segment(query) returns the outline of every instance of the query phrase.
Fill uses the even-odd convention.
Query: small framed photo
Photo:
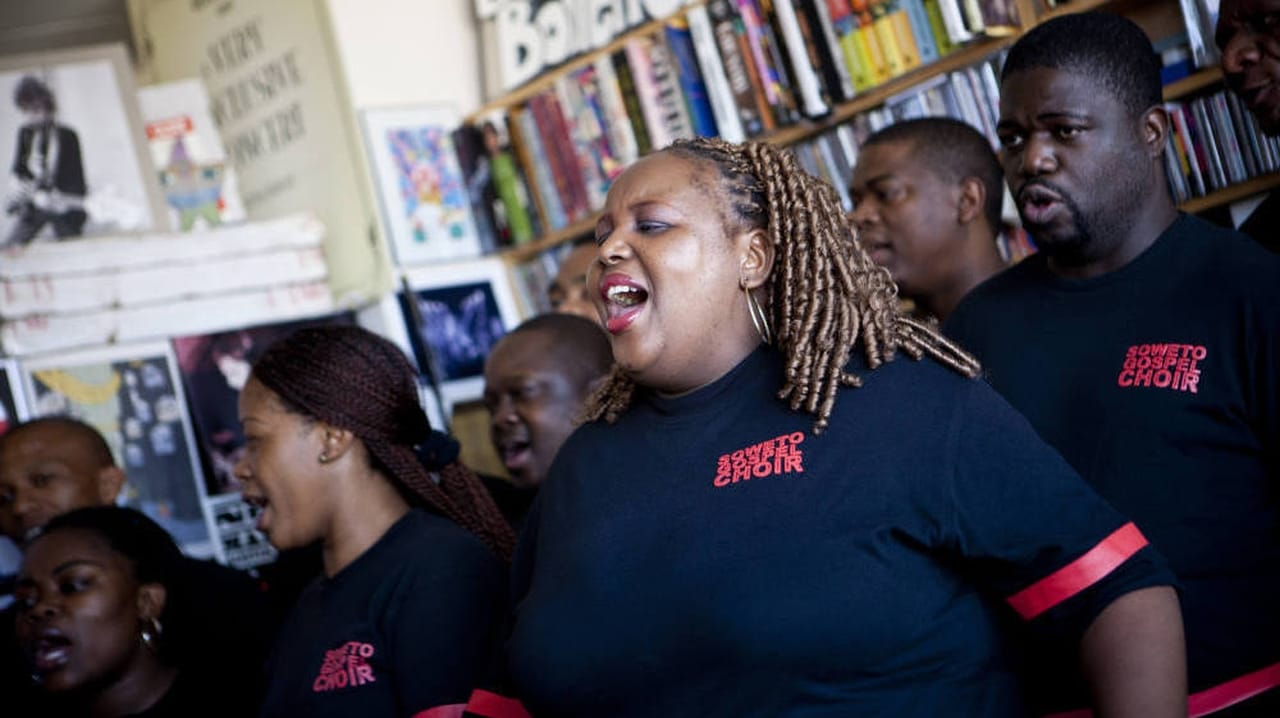
[[[397,263],[402,266],[413,266],[435,261],[479,256],[482,252],[481,240],[472,214],[467,184],[461,170],[451,134],[460,123],[457,111],[444,105],[419,107],[367,109],[361,113],[362,125],[373,177],[380,203],[384,228]]]
[[[164,201],[147,151],[130,64],[123,45],[115,44],[0,58],[0,170],[6,174],[0,189],[0,248],[20,247],[45,239],[62,240],[81,236],[166,230],[168,224]]]
[[[84,421],[100,431],[127,478],[117,503],[141,510],[164,527],[187,554],[199,558],[224,558],[212,538],[210,517],[205,511],[203,485],[188,412],[170,345],[164,342],[133,344],[40,357],[22,361],[23,380],[32,416],[68,415]]]
[[[411,293],[401,292],[398,297],[414,356],[420,370],[438,381],[447,414],[451,414],[453,404],[482,397],[484,362],[493,346],[522,320],[512,289],[507,267],[500,259],[483,259],[408,270],[404,274]]]

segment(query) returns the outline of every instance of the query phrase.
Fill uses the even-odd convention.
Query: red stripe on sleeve
[[[1102,579],[1148,543],[1136,526],[1131,521],[1118,529],[1080,557],[1046,577],[1008,598],[1007,602],[1026,620],[1032,619],[1086,589]]]
[[[413,715],[413,718],[462,718],[466,704],[452,704],[438,706],[421,711]]]
[[[472,694],[466,708],[467,712],[486,718],[531,718],[529,714],[518,700],[507,698],[491,692],[477,689]]]

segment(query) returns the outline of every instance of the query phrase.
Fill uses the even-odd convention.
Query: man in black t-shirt
[[[45,417],[17,425],[0,438],[0,531],[20,544],[33,537],[51,518],[74,509],[111,504],[126,480],[123,470],[115,464],[106,442],[91,426],[70,417]],[[259,696],[267,649],[274,635],[267,617],[266,597],[250,576],[213,562],[189,559],[185,564],[193,602],[190,643],[195,649],[184,668],[224,676],[228,691],[241,691],[249,703]],[[5,715],[34,715],[41,699],[15,641],[13,608],[0,613],[0,706]]]
[[[1023,220],[1041,252],[973,290],[942,329],[980,357],[990,381],[1106,500],[1131,519],[1166,557],[1179,578],[1187,642],[1191,715],[1280,716],[1280,499],[1280,260],[1241,235],[1177,212],[1161,165],[1170,123],[1162,105],[1158,58],[1140,28],[1118,15],[1088,13],[1055,18],[1030,31],[1012,47],[1002,73],[999,129],[1005,173]],[[1046,668],[1036,694],[1047,707],[1072,708],[1084,704],[1083,696],[1069,694],[1071,665]]]
[[[1216,38],[1228,87],[1243,100],[1265,134],[1280,137],[1280,9],[1264,0],[1222,0],[1219,10]],[[1274,251],[1280,251],[1280,192],[1274,190],[1244,220],[1239,229]]]

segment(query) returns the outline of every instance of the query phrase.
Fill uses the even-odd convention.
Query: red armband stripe
[[[1280,687],[1280,662],[1193,694],[1188,697],[1188,718],[1202,718],[1240,703],[1274,688]],[[1044,718],[1093,718],[1092,710],[1084,709],[1048,715]]]
[[[438,706],[414,713],[413,718],[462,718],[466,704],[452,704]]]
[[[466,708],[467,712],[486,718],[531,718],[529,714],[518,700],[504,697],[489,691],[476,689],[472,694]]]
[[[1032,619],[1086,589],[1105,577],[1148,543],[1136,526],[1131,521],[1115,531],[1083,555],[1046,577],[1009,597],[1006,601],[1026,620]]]

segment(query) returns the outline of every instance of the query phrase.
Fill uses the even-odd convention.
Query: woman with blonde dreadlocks
[[[248,500],[262,508],[257,524],[276,548],[293,548],[320,542],[324,571],[303,592],[281,630],[271,660],[263,716],[458,716],[482,672],[490,667],[506,597],[505,563],[515,542],[511,531],[474,475],[452,456],[444,456],[419,403],[414,371],[402,353],[389,341],[354,326],[324,326],[299,330],[269,347],[255,363],[239,402],[247,449],[234,470]],[[423,454],[432,454],[436,472],[430,471]]]
[[[561,449],[521,537],[513,567],[514,624],[508,644],[509,690],[533,716],[1024,716],[1004,624],[1020,619],[1048,631],[1074,631],[1095,681],[1101,715],[1175,715],[1183,701],[1180,621],[1169,572],[1135,527],[1113,512],[976,375],[975,362],[934,332],[895,313],[895,290],[887,274],[855,246],[833,190],[802,172],[789,154],[770,145],[702,139],[677,143],[636,163],[613,184],[597,226],[598,260],[588,278],[594,301],[611,338],[617,370],[589,404],[587,420]],[[479,715],[519,715],[520,707],[488,695]]]

